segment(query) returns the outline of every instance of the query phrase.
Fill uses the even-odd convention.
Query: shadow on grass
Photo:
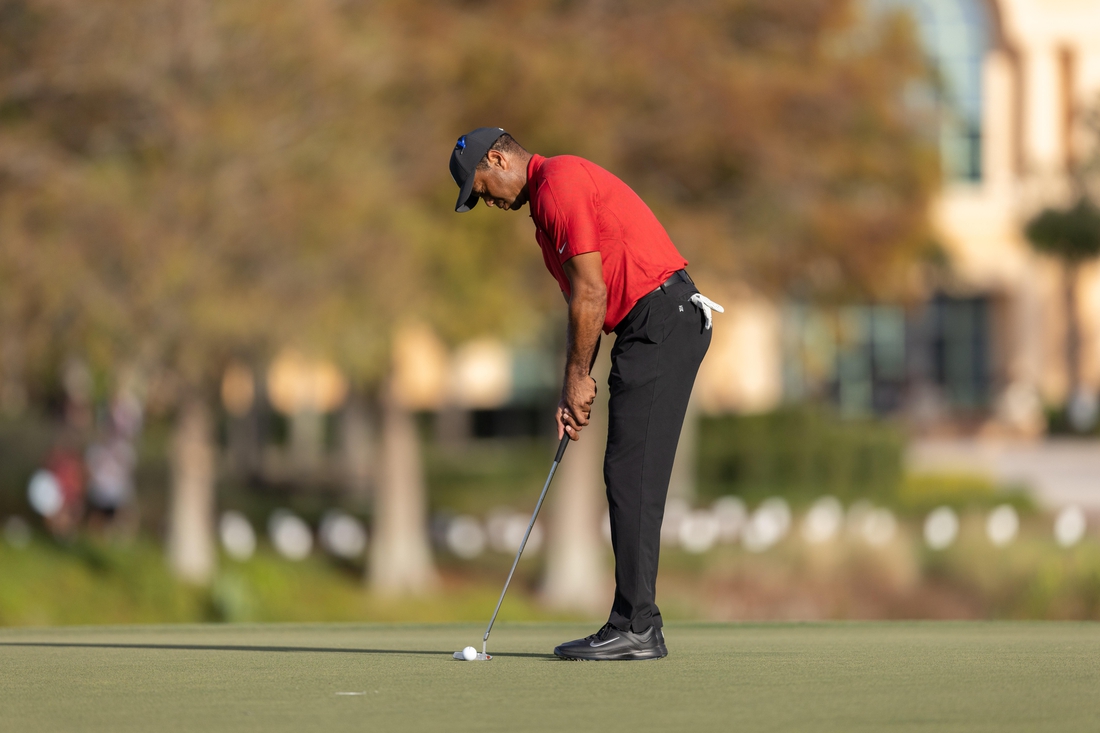
[[[345,653],[356,654],[445,656],[450,657],[453,651],[445,651],[312,647],[270,646],[213,645],[113,643],[52,642],[0,642],[0,647],[80,648],[101,649],[138,649],[161,650],[205,651],[273,652],[278,653]],[[493,652],[491,656],[557,660],[553,654],[526,653],[501,653]]]

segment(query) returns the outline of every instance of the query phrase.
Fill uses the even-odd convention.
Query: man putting
[[[679,435],[698,368],[711,342],[711,311],[723,309],[699,294],[685,270],[686,263],[650,209],[623,181],[593,163],[575,156],[544,157],[529,153],[501,128],[479,128],[459,138],[450,159],[450,171],[460,190],[455,211],[468,212],[481,198],[490,207],[516,211],[528,203],[546,266],[557,281],[568,304],[567,360],[560,402],[556,411],[558,434],[576,440],[588,422],[597,386],[589,374],[603,333],[616,333],[609,381],[609,422],[604,471],[616,568],[616,591],[608,623],[593,635],[559,645],[554,651],[559,658],[579,660],[638,660],[667,656],[655,594],[664,506]]]

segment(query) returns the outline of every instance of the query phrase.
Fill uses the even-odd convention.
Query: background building
[[[716,324],[716,345],[703,374],[704,404],[711,409],[760,410],[817,393],[851,413],[904,411],[924,433],[1036,435],[1047,425],[1042,410],[1066,404],[1070,391],[1066,360],[1067,319],[1063,270],[1057,261],[1035,254],[1023,235],[1024,224],[1043,206],[1071,204],[1071,172],[1092,156],[1097,141],[1087,126],[1087,114],[1100,100],[1100,6],[1081,0],[893,0],[871,4],[874,12],[901,7],[912,14],[923,44],[941,79],[939,88],[914,91],[915,106],[936,105],[944,185],[931,211],[944,262],[918,274],[920,298],[909,304],[855,304],[826,313],[797,303],[772,304],[749,293],[730,293],[738,309]],[[1081,405],[1086,417],[1095,412],[1095,395],[1100,384],[1100,269],[1088,264],[1079,271],[1078,319],[1081,325]]]

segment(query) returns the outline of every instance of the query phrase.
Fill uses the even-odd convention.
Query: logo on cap
[[[466,146],[466,135],[462,135],[457,141],[455,148],[457,150],[464,150]]]

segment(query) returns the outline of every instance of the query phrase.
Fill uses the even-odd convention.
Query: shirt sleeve
[[[546,229],[561,264],[577,255],[599,250],[598,193],[594,185],[570,185],[568,186],[547,186],[551,206],[547,206]]]

